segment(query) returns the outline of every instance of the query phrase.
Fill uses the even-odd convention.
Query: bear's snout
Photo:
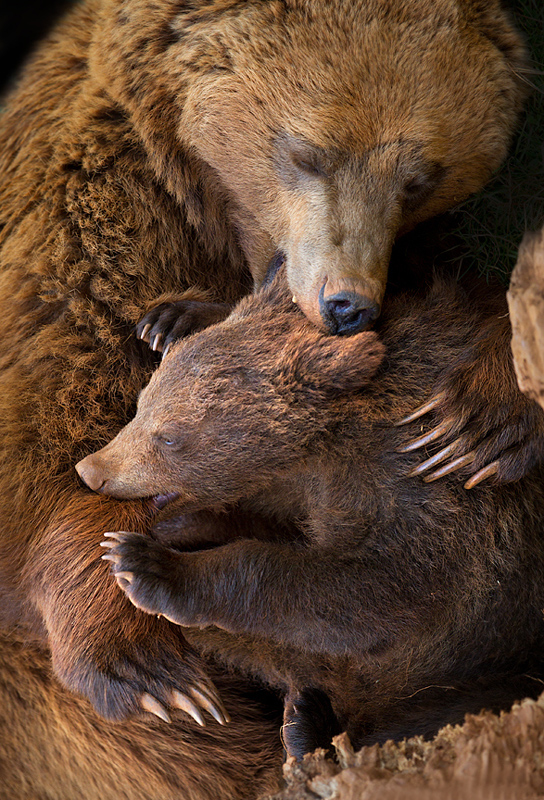
[[[101,461],[95,454],[91,454],[77,463],[75,468],[83,482],[91,489],[96,492],[102,491],[106,482],[105,473]]]
[[[322,319],[329,331],[336,335],[350,335],[363,331],[379,316],[380,308],[376,302],[369,298],[352,291],[341,291],[324,298],[324,285],[319,292],[319,306]]]

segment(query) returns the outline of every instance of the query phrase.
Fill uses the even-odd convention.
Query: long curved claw
[[[411,423],[427,413],[433,410],[442,403],[446,396],[446,392],[441,392],[416,409],[414,411],[399,421],[395,423],[396,427]]]
[[[473,488],[487,478],[497,474],[498,473],[499,463],[497,460],[489,464],[485,467],[481,469],[468,479],[464,485],[464,489],[471,489]]]
[[[448,419],[427,433],[409,442],[408,444],[398,448],[397,452],[404,453],[411,452],[429,444],[447,433],[452,429],[454,422]]]
[[[184,711],[192,717],[200,726],[205,727],[205,722],[199,709],[197,706],[189,697],[178,690],[172,690],[172,696],[171,703],[174,707]]]
[[[121,542],[122,540],[121,532],[105,532],[103,535],[110,538],[117,540],[115,541]]]
[[[121,587],[124,588],[129,584],[131,584],[134,578],[134,573],[127,571],[121,571],[115,573],[115,578]]]
[[[407,477],[414,477],[420,475],[446,459],[447,458],[455,453],[461,440],[457,440],[441,450],[430,458],[415,467],[407,473]]]
[[[142,330],[140,335],[139,338],[144,341],[146,341],[148,334],[151,329],[152,325],[148,323],[147,323]]]
[[[471,452],[454,460],[429,475],[426,476],[422,479],[426,482],[431,482],[447,475],[473,462],[476,454]]]
[[[155,337],[151,346],[152,351],[158,351],[162,349],[163,334],[162,333],[158,333]]]
[[[106,548],[112,548],[116,546],[116,542],[114,541],[102,541],[99,546]]]
[[[217,695],[213,695],[204,690],[204,687],[200,686],[201,687],[193,687],[190,689],[190,693],[195,701],[204,709],[210,713],[218,723],[222,725],[230,722],[230,717],[223,705],[220,699]]]
[[[146,692],[141,695],[140,702],[143,709],[155,715],[164,721],[170,724],[171,720],[164,706],[154,697]]]

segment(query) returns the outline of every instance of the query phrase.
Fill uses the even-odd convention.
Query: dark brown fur
[[[147,530],[154,510],[147,502],[120,503],[88,494],[73,471],[73,463],[109,440],[132,415],[137,394],[148,380],[155,361],[132,336],[133,325],[160,293],[182,292],[190,303],[203,297],[231,304],[263,278],[271,254],[307,229],[298,191],[287,185],[296,175],[310,204],[325,191],[332,198],[341,187],[342,201],[333,215],[336,248],[344,219],[349,240],[347,273],[360,258],[360,226],[374,220],[370,272],[378,264],[380,292],[391,241],[401,229],[445,208],[480,186],[504,155],[524,95],[516,71],[524,65],[524,51],[506,16],[494,5],[448,1],[420,0],[390,4],[334,0],[324,16],[321,2],[207,2],[86,0],[50,35],[7,100],[0,122],[0,315],[4,332],[0,361],[0,625],[50,650],[55,673],[65,687],[86,697],[101,713],[118,720],[140,709],[142,693],[150,690],[168,705],[172,689],[206,679],[207,668],[170,624],[136,613],[112,583],[106,567],[96,559],[96,547],[105,529]],[[396,39],[383,52],[386,63],[408,36],[405,67],[393,97],[390,78],[373,53],[369,95],[358,49],[370,41],[379,44],[394,28]],[[308,139],[312,158],[324,152],[336,170],[328,190],[312,179],[295,145]],[[360,167],[379,190],[359,223]],[[441,185],[428,187],[425,166],[438,160],[445,169]],[[12,773],[31,786],[40,772],[11,760]],[[414,117],[406,113],[406,101],[414,85],[426,100]],[[376,18],[370,40],[353,22],[360,11]],[[175,771],[195,745],[189,737],[171,761]],[[420,187],[409,214],[400,213],[401,196]],[[33,724],[20,710],[13,724],[32,738]],[[288,261],[291,276],[305,271],[295,249]],[[438,138],[434,124],[438,107],[446,112]],[[155,728],[149,727],[140,744],[152,746]],[[245,762],[249,775],[258,780],[259,766]]]
[[[378,331],[337,341],[316,331],[280,289],[280,277],[272,288],[242,301],[228,319],[173,347],[139,398],[137,416],[105,448],[78,464],[80,475],[100,493],[127,500],[177,491],[181,509],[195,515],[184,542],[184,522],[178,527],[179,547],[199,548],[193,533],[200,517],[216,513],[216,537],[224,536],[224,546],[179,553],[147,536],[122,532],[110,545],[120,584],[136,606],[190,628],[189,638],[281,689],[287,696],[287,721],[298,728],[324,707],[319,692],[327,694],[340,724],[358,745],[416,733],[433,734],[444,722],[461,720],[465,711],[507,705],[522,693],[538,691],[544,633],[543,469],[538,469],[517,484],[466,492],[455,479],[426,485],[405,477],[413,456],[398,451],[408,434],[394,423],[429,389],[445,363],[461,359],[492,321],[490,297],[483,304],[439,280],[427,295],[403,294],[388,302]],[[498,391],[516,379],[508,357],[487,375]],[[230,524],[240,511],[257,515],[236,531]],[[296,728],[283,733],[291,750],[301,754]],[[492,311],[505,305],[501,292]]]

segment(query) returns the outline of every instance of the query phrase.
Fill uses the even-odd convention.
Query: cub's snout
[[[102,460],[96,452],[89,455],[76,464],[76,470],[83,481],[89,488],[96,492],[103,492],[106,484],[106,474]]]

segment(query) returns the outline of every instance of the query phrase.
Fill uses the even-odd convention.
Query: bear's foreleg
[[[465,482],[465,488],[472,489],[484,480],[505,483],[519,480],[544,458],[544,412],[536,402],[528,398],[518,389],[510,346],[511,330],[507,312],[493,316],[481,329],[472,347],[455,362],[446,368],[436,384],[434,394],[428,401],[398,423],[404,425],[417,423],[419,431],[411,442],[402,449],[407,452],[425,449],[426,458],[410,472],[411,476],[420,476],[428,483],[458,470]],[[430,429],[421,432],[421,422],[427,419],[430,413],[432,417]]]
[[[118,583],[135,606],[151,614],[161,614],[178,625],[192,627],[216,626],[231,633],[264,636],[282,646],[293,646],[307,652],[343,655],[349,652],[358,656],[393,646],[428,625],[431,593],[426,575],[406,558],[401,567],[394,569],[385,554],[379,559],[368,555],[341,554],[264,541],[240,540],[208,550],[185,553],[176,552],[145,536],[129,532],[110,532],[102,545],[109,549],[104,558],[113,562],[113,571]]]
[[[163,619],[157,619],[137,612],[111,584],[109,573],[96,558],[96,549],[104,530],[123,519],[139,526],[146,525],[144,504],[118,504],[91,494],[64,497],[62,512],[54,514],[36,546],[49,556],[46,562],[38,555],[28,560],[27,579],[32,585],[31,595],[44,620],[54,668],[66,687],[87,697],[99,712],[108,719],[119,720],[145,709],[168,721],[167,707],[182,709],[203,725],[202,711],[206,710],[222,723],[229,719],[200,657],[184,639],[180,631]]]

